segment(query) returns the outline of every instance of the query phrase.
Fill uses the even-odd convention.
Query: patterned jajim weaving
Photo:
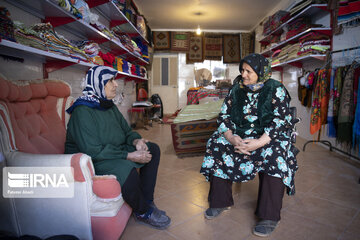
[[[171,46],[170,43],[170,32],[167,32],[162,31],[158,32],[153,32],[153,36],[154,48],[156,50],[169,50]]]
[[[171,32],[171,49],[172,51],[187,52],[189,51],[190,41],[190,33],[184,32]]]
[[[191,36],[190,39],[190,44],[189,51],[186,55],[186,63],[188,64],[196,62],[203,62],[204,58],[203,51],[203,40],[202,36]]]
[[[205,41],[204,46],[204,58],[208,60],[221,60],[222,56],[222,35],[216,35],[218,34],[214,35],[206,35],[204,41]]]
[[[174,149],[177,155],[180,156],[195,155],[204,154],[207,141],[211,135],[217,128],[216,118],[211,120],[206,120],[186,122],[185,123],[171,124],[171,129]]]
[[[239,34],[234,34],[236,35],[223,35],[223,62],[226,63],[239,63],[240,61],[240,38]]]

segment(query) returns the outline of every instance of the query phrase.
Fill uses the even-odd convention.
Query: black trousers
[[[282,202],[285,190],[285,186],[280,178],[273,177],[259,171],[259,186],[257,204],[256,208],[255,213],[260,219],[278,221],[280,220],[280,213],[282,206]],[[210,188],[208,197],[210,208],[219,208],[228,207],[234,205],[232,194],[232,181],[212,176],[210,179]]]
[[[149,203],[154,200],[154,191],[156,183],[158,169],[160,158],[160,150],[158,145],[154,143],[148,142],[147,144],[152,155],[151,161],[141,168],[139,172],[134,168],[133,168],[122,187],[122,194],[125,202],[128,203],[135,213],[141,214],[146,213],[149,209]]]

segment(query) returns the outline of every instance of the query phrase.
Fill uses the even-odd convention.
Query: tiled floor
[[[166,230],[156,230],[137,223],[131,218],[121,238],[123,240],[157,240],[170,239],[193,240],[210,239],[243,240],[262,239],[251,234],[251,230],[255,222],[255,218],[253,213],[256,203],[258,182],[257,178],[251,182],[234,184],[233,187],[235,206],[218,217],[212,220],[206,220],[203,215],[204,210],[208,207],[207,198],[209,185],[199,171],[202,161],[202,157],[178,158],[175,154],[172,144],[170,125],[155,124],[148,130],[138,130],[143,137],[159,144],[162,150],[162,154],[155,194],[155,201],[159,208],[165,210],[172,219],[172,225]],[[291,197],[285,195],[283,204],[282,219],[277,229],[268,239],[284,239],[329,240],[334,239],[341,240],[360,239],[360,186],[359,182],[360,172],[360,164],[350,164],[344,157],[330,151],[316,144],[308,144],[305,152],[301,152],[298,156],[299,169],[296,175],[296,195]],[[297,146],[302,149],[304,141],[298,137]]]

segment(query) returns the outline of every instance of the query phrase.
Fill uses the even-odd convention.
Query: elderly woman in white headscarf
[[[83,95],[77,99],[74,104],[66,111],[72,115],[68,124],[65,148],[65,153],[76,153],[80,152],[88,154],[92,158],[94,165],[96,174],[101,175],[111,174],[116,176],[122,188],[122,195],[125,201],[130,205],[134,212],[134,216],[136,220],[158,229],[166,229],[170,224],[171,220],[164,211],[159,210],[154,203],[154,193],[160,156],[160,150],[157,144],[148,141],[144,139],[136,132],[131,129],[118,109],[114,104],[112,100],[116,95],[116,89],[118,85],[115,79],[117,72],[115,69],[103,66],[97,66],[92,68],[87,72],[86,79],[87,85],[83,91]],[[138,174],[137,168],[141,169]]]

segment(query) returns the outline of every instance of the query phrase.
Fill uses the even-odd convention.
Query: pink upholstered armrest
[[[99,197],[105,199],[112,199],[118,197],[121,193],[121,188],[119,183],[116,179],[116,176],[112,175],[105,175],[101,176],[94,176],[93,179],[93,192]]]

